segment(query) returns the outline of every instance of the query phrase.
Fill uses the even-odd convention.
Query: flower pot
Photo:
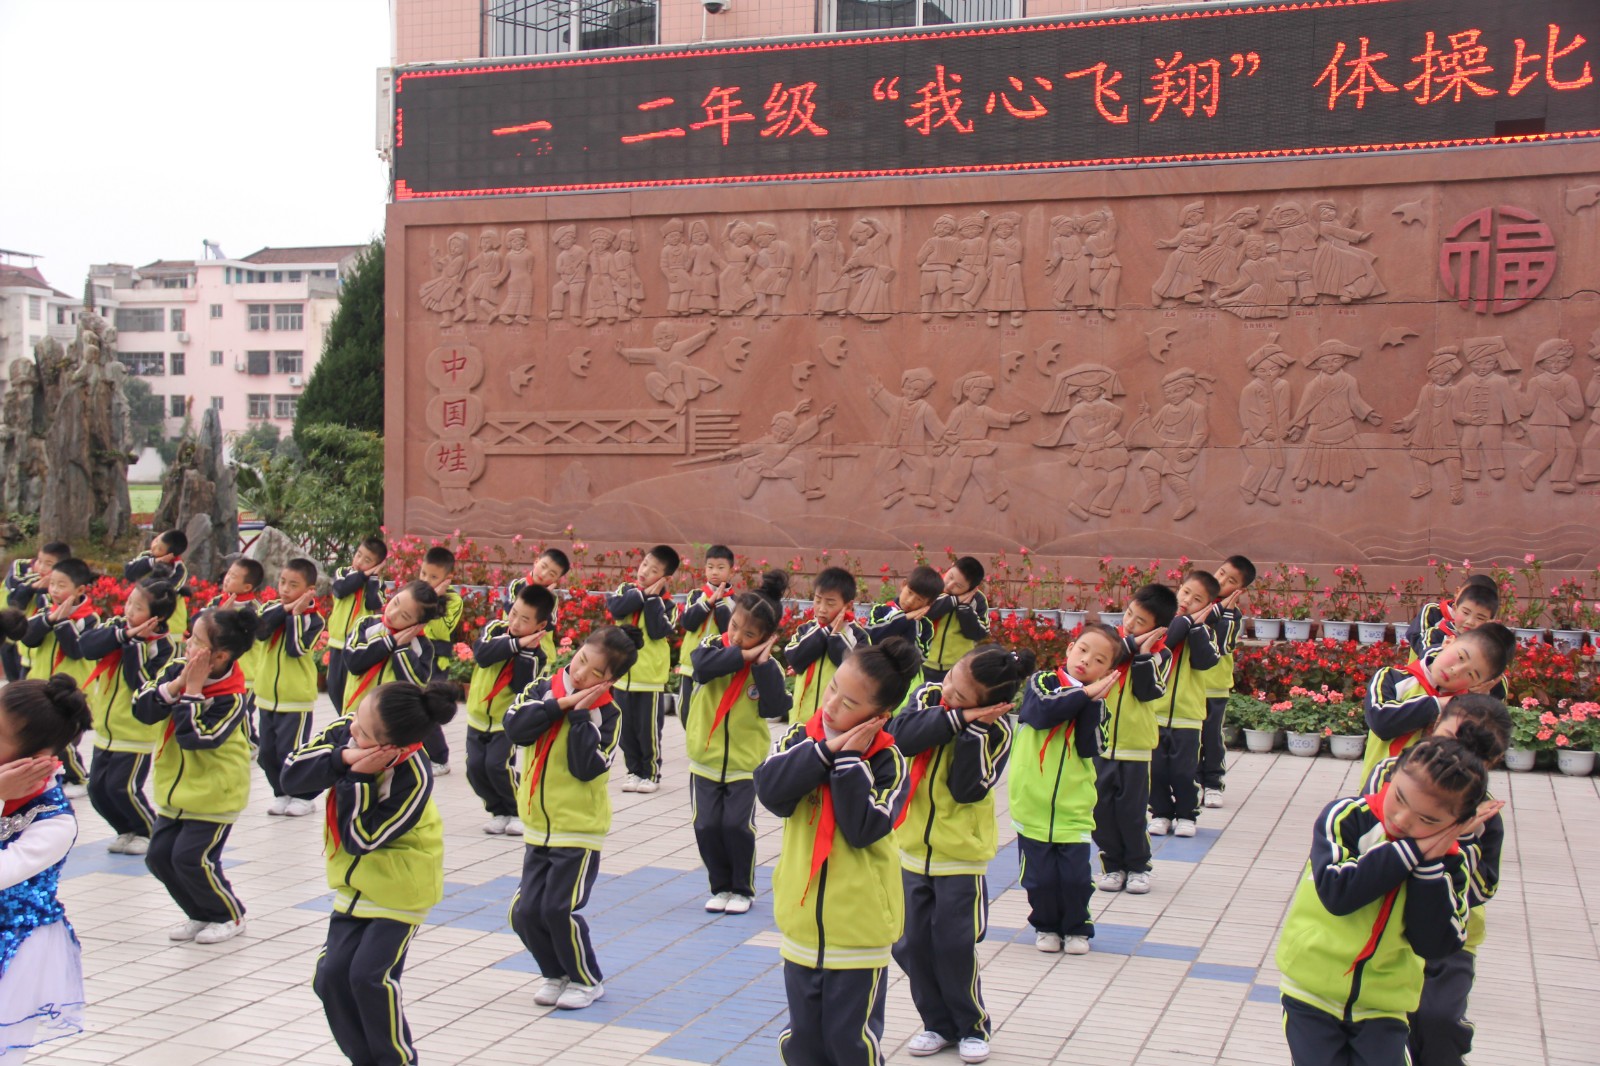
[[[1559,749],[1557,753],[1557,764],[1561,773],[1570,776],[1587,776],[1593,774],[1596,758],[1596,753],[1592,751],[1579,751],[1567,749]]]
[[[1535,645],[1543,643],[1544,637],[1543,629],[1519,627],[1514,627],[1513,631],[1518,643],[1525,645]]]
[[[1387,627],[1387,622],[1357,622],[1357,629],[1358,639],[1361,644],[1370,645],[1380,643],[1384,640]]]
[[[1048,623],[1054,625],[1058,624],[1059,612],[1053,609],[1035,609],[1032,613],[1033,618],[1038,621]]]
[[[1407,636],[1408,622],[1403,620],[1395,623],[1392,634],[1392,639],[1394,644],[1399,647],[1408,647],[1409,643]]]
[[[1244,730],[1238,726],[1224,724],[1222,731],[1223,743],[1227,747],[1236,749],[1244,745]]]
[[[1296,642],[1310,640],[1312,625],[1311,620],[1291,619],[1283,620],[1283,634],[1285,640]]]
[[[1278,619],[1256,618],[1253,622],[1254,636],[1260,640],[1276,640],[1280,639],[1282,624],[1282,620]]]
[[[1322,736],[1318,733],[1298,733],[1290,731],[1288,735],[1288,749],[1291,755],[1302,757],[1313,757],[1319,754],[1321,746]]]
[[[677,605],[681,608],[688,606],[690,596],[690,592],[678,592],[672,594],[672,598]]]
[[[1001,621],[1015,619],[1019,620],[1027,617],[1027,613],[1026,609],[1018,608],[999,608],[997,612]]]
[[[1086,616],[1086,612],[1079,610],[1060,610],[1059,615],[1059,625],[1062,630],[1068,632],[1074,631],[1084,623]]]
[[[1537,751],[1512,747],[1505,754],[1504,761],[1507,769],[1516,772],[1529,772],[1535,769],[1537,758]]]
[[[1321,624],[1323,637],[1337,641],[1349,641],[1351,636],[1352,623],[1348,621],[1334,620],[1323,620]]]
[[[1568,652],[1579,649],[1584,642],[1585,634],[1584,630],[1557,629],[1552,632],[1553,640],[1556,647],[1563,652]]]
[[[1267,753],[1273,751],[1277,738],[1277,731],[1268,730],[1243,729],[1245,745],[1248,751],[1260,753]]]
[[[1356,760],[1362,758],[1365,750],[1366,738],[1362,735],[1340,735],[1336,734],[1329,737],[1329,744],[1332,755],[1336,758],[1347,760]]]

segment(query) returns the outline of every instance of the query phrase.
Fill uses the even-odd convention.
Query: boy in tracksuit
[[[639,561],[635,582],[625,582],[606,598],[606,613],[618,623],[636,626],[643,632],[645,643],[633,666],[616,680],[614,696],[621,713],[621,746],[627,775],[621,786],[622,792],[653,793],[659,789],[662,765],[661,738],[667,699],[665,691],[671,670],[671,641],[677,625],[678,609],[667,590],[669,580],[680,564],[678,553],[667,545],[656,545]]]
[[[1178,590],[1179,613],[1169,626],[1165,641],[1172,652],[1164,692],[1156,708],[1158,743],[1151,762],[1150,834],[1194,837],[1200,808],[1198,780],[1201,734],[1206,718],[1206,673],[1220,661],[1213,631],[1203,620],[1216,601],[1219,584],[1212,574],[1197,569],[1186,575]]]
[[[1163,693],[1172,653],[1162,643],[1177,608],[1176,595],[1163,585],[1151,584],[1137,589],[1124,611],[1121,634],[1131,660],[1103,699],[1105,712],[1100,725],[1099,755],[1096,760],[1097,786],[1093,839],[1099,849],[1102,872],[1095,881],[1098,889],[1143,894],[1150,891],[1151,855],[1147,816],[1150,793],[1150,760],[1159,740],[1154,708]]]
[[[612,821],[607,782],[617,743],[620,713],[610,693],[614,679],[632,666],[643,638],[635,626],[594,629],[565,669],[536,681],[515,699],[505,716],[505,731],[513,743],[523,746],[523,772],[517,793],[525,847],[521,881],[510,905],[510,923],[536,961],[543,980],[533,999],[536,1005],[582,1010],[603,996],[602,974],[585,919],[578,913],[587,902],[598,872],[601,850]]]
[[[107,850],[119,854],[146,854],[156,815],[144,791],[160,732],[159,726],[142,723],[133,716],[133,696],[158,676],[175,653],[175,645],[166,627],[177,600],[176,590],[163,583],[145,583],[130,589],[123,615],[85,632],[78,645],[84,659],[94,664],[84,686],[94,719],[95,749],[89,775],[88,794],[92,806],[117,833]]]
[[[555,609],[554,593],[539,584],[522,584],[504,618],[488,622],[473,649],[475,663],[467,694],[467,780],[491,817],[482,827],[485,834],[522,836],[522,825],[516,821],[515,748],[505,733],[503,719],[513,699],[544,673],[547,660],[543,646]]]
[[[940,682],[925,682],[895,719],[895,745],[911,762],[908,800],[895,827],[905,899],[905,928],[891,953],[909,979],[912,998],[924,1028],[908,1048],[919,1057],[957,1043],[964,1062],[980,1061],[987,1053],[993,1025],[982,998],[977,949],[987,929],[986,871],[998,848],[994,792],[1004,773],[1012,746],[1011,700],[1035,657],[1026,649],[1017,653],[990,644],[972,651],[952,665]]]
[[[157,535],[152,539],[149,549],[141,553],[125,565],[124,578],[129,581],[136,582],[152,576],[158,566],[167,568],[171,571],[155,574],[174,586],[178,593],[178,606],[169,622],[169,630],[177,640],[188,632],[189,607],[188,572],[182,557],[188,546],[187,536],[182,530],[172,529]]]
[[[249,800],[251,751],[247,727],[252,701],[238,660],[253,647],[256,618],[249,611],[213,610],[197,615],[184,658],[175,659],[136,695],[132,712],[140,722],[165,725],[155,760],[153,788],[158,817],[145,862],[185,914],[186,921],[168,931],[170,940],[212,944],[228,940],[244,929],[244,907],[233,892],[221,865],[221,853],[232,827]]]
[[[259,730],[258,761],[274,794],[267,814],[299,817],[314,813],[315,791],[290,793],[280,780],[286,758],[310,740],[313,710],[317,693],[317,671],[314,646],[325,624],[315,609],[316,565],[309,560],[297,557],[284,565],[279,578],[279,599],[262,602],[256,645],[251,656],[253,674],[249,677],[258,712]]]
[[[1243,632],[1243,613],[1238,604],[1241,594],[1256,578],[1256,569],[1250,559],[1236,554],[1221,564],[1214,575],[1219,585],[1219,598],[1204,620],[1212,632],[1219,656],[1216,666],[1202,672],[1206,701],[1205,721],[1201,736],[1199,781],[1202,792],[1202,807],[1215,809],[1223,806],[1226,751],[1222,735],[1228,699],[1234,688],[1235,653]]]
[[[982,565],[975,557],[962,556],[942,575],[943,589],[930,605],[926,617],[932,626],[923,678],[928,681],[941,681],[948,670],[975,646],[989,638],[988,605],[981,588],[986,573]]]
[[[679,690],[680,720],[692,697],[693,681],[692,653],[702,645],[708,637],[719,636],[726,631],[732,611],[732,580],[735,575],[735,556],[726,545],[714,544],[707,548],[705,555],[703,584],[690,592],[680,612],[677,624],[683,635],[676,672],[682,677]]]
[[[569,557],[559,549],[546,548],[539,555],[526,575],[512,579],[507,588],[502,609],[509,612],[524,588],[533,585],[548,589],[559,602],[563,595],[556,589],[556,584],[570,571],[571,565]],[[558,619],[558,612],[551,615],[551,619],[541,638],[540,647],[546,663],[554,662],[557,652],[556,630]]]
[[[345,655],[348,644],[361,620],[382,610],[382,581],[379,574],[387,555],[387,545],[381,537],[364,538],[354,555],[351,565],[338,571],[333,579],[331,593],[332,602],[327,624],[328,631],[327,692],[335,708],[343,709],[348,670]]]
[[[874,604],[869,608],[864,627],[872,644],[880,644],[892,637],[903,637],[912,643],[922,655],[925,673],[935,626],[927,617],[935,600],[943,594],[944,580],[937,570],[926,566],[913,567],[894,601]]]
[[[1021,882],[1029,901],[1037,949],[1046,953],[1087,954],[1094,931],[1089,904],[1094,891],[1091,863],[1096,787],[1095,757],[1099,754],[1100,726],[1105,709],[1104,698],[1120,681],[1131,652],[1115,629],[1099,622],[1086,624],[1067,651],[1064,667],[1034,674],[1026,685],[1014,735],[1012,768],[1008,776],[1009,805],[1021,860]]]
[[[62,541],[43,543],[33,559],[19,559],[14,561],[5,579],[8,605],[23,612],[30,617],[43,608],[48,578],[57,562],[72,557],[70,546]],[[7,681],[15,681],[27,676],[28,663],[16,643],[6,640],[0,647],[0,661]]]
[[[1459,635],[1495,619],[1500,609],[1499,592],[1492,577],[1480,574],[1470,576],[1459,586],[1453,599],[1425,602],[1409,626],[1406,634],[1412,661],[1441,646],[1447,637]]]
[[[790,725],[807,722],[820,708],[830,680],[846,656],[855,648],[869,644],[868,632],[856,622],[854,613],[857,585],[849,571],[839,567],[828,567],[819,572],[813,584],[813,618],[800,625],[784,650],[783,657],[789,671],[796,677],[794,697],[789,717]]]
[[[436,657],[436,673],[441,677],[447,673],[453,647],[464,611],[464,600],[452,585],[456,559],[450,549],[434,546],[425,553],[417,578],[434,587],[439,597],[439,613],[424,626],[423,636],[433,643]],[[424,744],[436,776],[449,774],[449,746],[442,727],[437,727],[430,735]]]
[[[83,687],[94,666],[81,655],[79,639],[98,625],[99,615],[87,594],[96,577],[88,564],[74,557],[57,562],[47,579],[38,610],[30,618],[20,642],[28,650],[28,678],[47,680],[57,672],[68,673]],[[71,799],[86,796],[88,775],[74,741],[62,750],[62,776],[66,795]]]

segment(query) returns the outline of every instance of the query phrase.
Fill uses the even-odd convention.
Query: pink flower
[[[1528,564],[1532,564],[1536,561],[1536,557],[1534,553],[1527,553],[1524,557],[1524,562]]]
[[[456,643],[453,649],[456,659],[463,662],[472,660],[473,656],[472,648],[467,643]]]
[[[1566,747],[1570,745],[1570,741],[1568,737],[1564,735],[1556,735],[1555,742],[1556,746],[1561,747]]]

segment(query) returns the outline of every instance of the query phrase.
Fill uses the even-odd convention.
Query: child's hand
[[[845,751],[864,752],[883,727],[887,719],[881,716],[869,719],[831,739],[826,742],[828,748],[835,753]]]
[[[49,619],[53,624],[67,619],[78,606],[84,602],[85,597],[80,595],[68,599],[50,610]]]
[[[142,639],[157,632],[157,628],[160,624],[160,620],[153,616],[136,626],[127,627],[127,636],[131,639]]]
[[[401,749],[393,745],[381,745],[373,748],[346,748],[343,754],[346,762],[352,772],[367,775],[376,775],[391,767],[401,753]]]
[[[992,724],[1005,716],[1012,708],[1012,704],[1008,702],[983,707],[964,709],[963,715],[967,723]]]
[[[1243,596],[1245,590],[1241,588],[1231,593],[1220,602],[1222,607],[1229,610],[1235,609]]]
[[[910,611],[905,612],[906,617],[913,620],[920,620],[926,616],[931,608],[931,604],[926,604]]]
[[[1103,699],[1117,681],[1117,673],[1113,671],[1100,679],[1082,687],[1082,691],[1092,700]]]
[[[28,758],[18,759],[0,766],[0,800],[10,801],[24,799],[40,791],[61,768],[61,762],[52,755],[41,755]]]
[[[524,649],[531,649],[536,647],[541,641],[546,628],[545,624],[541,624],[528,634],[519,638],[518,641],[519,646]]]
[[[1158,627],[1137,638],[1137,646],[1141,654],[1149,654],[1152,647],[1166,636],[1167,631],[1166,627]]]
[[[447,574],[438,581],[432,584],[435,591],[442,595],[451,585],[453,575]]]
[[[955,597],[958,602],[962,604],[971,604],[975,599],[979,590],[975,588]]]
[[[743,657],[746,663],[761,663],[769,660],[771,648],[778,636],[775,632],[771,637],[761,643],[742,650]]]
[[[662,577],[653,583],[644,590],[647,595],[656,596],[662,595],[666,588],[668,583],[666,577]]]
[[[1421,853],[1421,859],[1424,863],[1438,860],[1450,851],[1464,831],[1465,823],[1460,823],[1431,836],[1414,838],[1414,842]]]
[[[847,619],[849,613],[848,609],[841,609],[827,624],[833,634],[837,635],[842,633],[848,625]]]
[[[286,607],[289,613],[297,616],[306,613],[314,603],[314,590],[308,590]]]
[[[1492,693],[1495,687],[1503,681],[1502,677],[1497,676],[1489,679],[1477,686],[1469,688],[1470,693],[1487,695]]]
[[[412,643],[422,631],[423,626],[419,623],[399,631],[392,636],[397,647],[403,647]]]
[[[1474,817],[1462,825],[1458,833],[1458,838],[1476,835],[1483,829],[1484,825],[1506,807],[1506,802],[1502,800],[1487,799],[1481,802]]]
[[[574,709],[587,711],[602,703],[609,693],[612,684],[608,683],[598,684],[582,690],[578,694],[578,698]]]
[[[180,676],[186,694],[190,696],[200,696],[209,677],[211,648],[191,637],[186,650],[187,660]]]

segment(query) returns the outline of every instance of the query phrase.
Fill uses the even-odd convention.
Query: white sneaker
[[[438,763],[432,763],[432,771],[435,776],[445,776],[451,774],[451,767],[446,763]]]
[[[636,783],[635,791],[642,794],[649,793],[654,793],[658,791],[660,786],[658,782],[653,780],[640,778]]]
[[[238,935],[244,931],[245,924],[242,920],[207,924],[194,936],[195,943],[207,945],[221,943]]]
[[[507,819],[504,835],[512,836],[520,840],[523,836],[526,830],[524,824],[518,819],[513,817]]]
[[[1208,788],[1204,790],[1202,803],[1205,808],[1214,809],[1221,809],[1224,805],[1222,790],[1218,789]]]
[[[291,800],[290,796],[278,796],[274,798],[267,811],[268,815],[273,816],[282,816],[286,814]]]
[[[494,835],[503,835],[506,831],[509,820],[508,816],[492,816],[488,821],[483,824],[482,830],[485,834]]]
[[[576,1010],[586,1008],[604,996],[604,986],[598,983],[592,986],[583,985],[574,982],[568,984],[561,993],[556,1003],[557,1008],[565,1010]]]
[[[1111,871],[1100,874],[1096,879],[1096,886],[1100,891],[1111,892],[1123,891],[1125,887],[1126,875],[1124,871]]]
[[[1090,939],[1086,936],[1068,936],[1064,938],[1063,947],[1065,954],[1072,955],[1083,955],[1090,952]]]
[[[1148,827],[1148,832],[1150,836],[1164,836],[1168,834],[1171,828],[1171,820],[1166,818],[1153,817],[1149,820]]]
[[[107,846],[107,852],[114,854],[124,854],[127,843],[132,839],[133,835],[128,833],[124,833],[117,836],[109,842]]]
[[[82,784],[67,784],[63,786],[63,792],[66,797],[70,799],[80,799],[86,797],[88,793],[87,787]]]
[[[966,1063],[980,1063],[986,1061],[990,1054],[990,1048],[988,1043],[985,1039],[977,1037],[964,1037],[960,1041],[958,1050],[961,1060]]]
[[[149,844],[149,838],[142,836],[130,834],[127,841],[121,849],[121,854],[134,855],[143,855],[147,853]]]
[[[625,793],[637,793],[640,779],[635,775],[630,773],[624,777],[621,787],[621,791]]]
[[[194,940],[199,932],[207,927],[207,923],[196,920],[187,920],[171,928],[168,932],[169,939],[176,942],[186,942]]]
[[[567,978],[544,978],[534,995],[533,1002],[540,1006],[555,1006],[570,982]]]
[[[289,817],[303,817],[315,813],[316,809],[314,801],[295,798],[291,798],[285,809],[285,815]]]
[[[1196,836],[1197,826],[1196,821],[1189,819],[1176,819],[1173,825],[1173,836],[1178,837],[1187,837],[1191,838]]]
[[[752,907],[752,898],[735,893],[729,895],[725,908],[725,914],[746,914]]]
[[[730,892],[720,892],[707,899],[704,905],[704,911],[712,913],[725,913],[727,905],[732,896]]]
[[[1045,931],[1036,931],[1035,940],[1036,949],[1045,953],[1060,953],[1063,949],[1063,939],[1059,934]]]
[[[917,1057],[922,1057],[932,1055],[942,1050],[949,1045],[950,1041],[934,1031],[923,1031],[915,1036],[908,1042],[907,1049],[910,1055]]]
[[[1147,872],[1128,872],[1126,879],[1126,891],[1131,894],[1147,894],[1151,888],[1151,874]]]

